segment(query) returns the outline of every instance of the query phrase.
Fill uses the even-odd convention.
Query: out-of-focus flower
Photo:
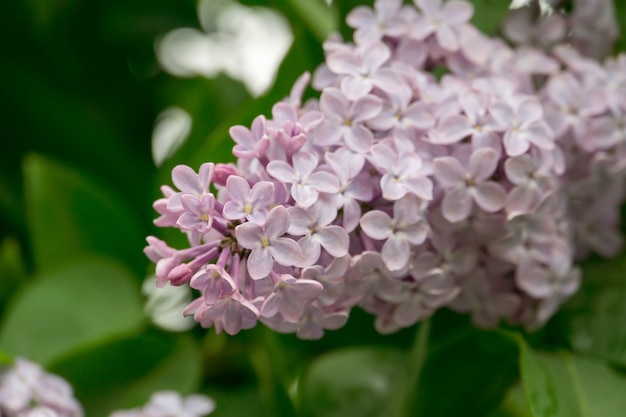
[[[23,358],[17,357],[13,366],[0,370],[0,415],[8,417],[83,417],[82,407],[74,397],[72,387],[63,379],[59,376],[47,373],[38,365]]]
[[[178,393],[173,391],[162,391],[152,394],[149,402],[141,408],[123,411],[116,411],[108,417],[203,417],[212,413],[216,407],[215,402],[210,398],[204,395],[199,394],[195,394],[184,397]]]

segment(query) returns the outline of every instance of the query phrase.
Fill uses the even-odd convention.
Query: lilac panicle
[[[613,17],[602,9],[609,0],[575,1],[571,14],[560,11],[542,19],[529,9],[516,10],[504,23],[503,32],[517,47],[479,32],[470,22],[474,6],[462,0],[415,0],[412,6],[397,0],[376,0],[372,9],[361,5],[348,14],[347,23],[355,29],[354,44],[335,35],[323,44],[326,60],[311,76],[307,73],[297,80],[289,96],[272,108],[271,118],[257,116],[249,127],[235,126],[230,129],[236,164],[203,164],[197,173],[191,167],[177,166],[172,173],[173,187],[162,186],[163,197],[154,202],[157,227],[176,227],[188,236],[188,248],[176,249],[151,236],[144,253],[156,264],[157,284],[189,285],[199,293],[184,311],[203,326],[233,334],[261,323],[277,331],[312,340],[345,325],[351,309],[358,306],[376,316],[375,329],[386,333],[410,326],[444,307],[469,314],[478,327],[495,327],[502,321],[533,328],[542,325],[580,285],[581,275],[575,261],[593,252],[609,257],[621,249],[620,207],[626,196],[626,54],[597,61],[615,37]],[[303,103],[302,95],[310,80],[320,97]],[[437,67],[447,70],[439,79],[432,74]]]
[[[17,357],[13,366],[0,371],[0,415],[10,417],[30,416],[55,417],[83,417],[82,407],[74,397],[72,388],[66,381],[59,376],[47,373],[38,365],[23,358]]]

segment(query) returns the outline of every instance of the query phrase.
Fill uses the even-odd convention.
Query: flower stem
[[[416,417],[415,399],[419,392],[420,379],[427,355],[428,342],[430,337],[431,321],[429,318],[421,322],[416,331],[415,337],[408,355],[408,364],[404,384],[398,388],[396,398],[392,399],[391,410],[389,415],[412,417]]]

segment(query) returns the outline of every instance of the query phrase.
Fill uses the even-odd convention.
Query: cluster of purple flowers
[[[0,372],[0,417],[83,417],[83,412],[81,406],[74,397],[72,388],[65,380],[55,375],[47,373],[38,365],[21,358],[16,358],[14,366]]]
[[[531,327],[543,324],[579,286],[581,275],[573,260],[592,251],[610,257],[620,249],[619,207],[623,200],[626,172],[626,54],[599,64],[568,44],[544,49],[528,43],[514,48],[499,38],[488,38],[469,23],[474,8],[465,1],[414,0],[417,8],[396,0],[376,0],[374,8],[358,7],[348,15],[348,24],[355,29],[353,44],[334,37],[325,43],[326,61],[313,75],[313,86],[322,92],[319,99],[302,103],[302,94],[310,79],[307,73],[297,81],[289,98],[273,107],[271,120],[259,115],[249,129],[239,125],[230,129],[237,164],[203,164],[197,173],[187,166],[176,166],[171,176],[176,189],[163,185],[163,197],[155,202],[158,227],[176,227],[188,235],[190,247],[178,251],[155,237],[148,237],[147,256],[156,263],[157,284],[188,285],[201,293],[184,311],[203,326],[233,334],[261,322],[279,332],[295,332],[301,338],[314,339],[345,324],[352,308],[358,306],[375,315],[377,330],[384,333],[410,326],[444,306],[470,314],[477,326],[494,327],[502,320]],[[439,80],[433,74],[434,67],[447,71]]]
[[[22,358],[16,358],[13,366],[5,368],[0,371],[0,417],[83,417],[84,413],[80,404],[74,397],[72,387],[62,378],[56,375],[45,372],[39,365]],[[182,397],[179,393],[171,391],[161,391],[153,394],[147,404],[139,409],[113,412],[109,417],[203,417],[213,412],[215,408],[215,402],[205,395],[197,394]]]

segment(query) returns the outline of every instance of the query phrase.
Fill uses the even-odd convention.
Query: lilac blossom
[[[260,313],[265,317],[272,317],[279,313],[288,322],[295,323],[299,321],[304,313],[306,306],[323,291],[323,285],[316,281],[303,278],[297,279],[289,274],[282,274],[274,278],[275,284],[273,291],[266,299],[261,308]]]
[[[201,394],[193,394],[183,398],[179,393],[172,391],[160,391],[152,394],[148,403],[141,408],[123,411],[116,411],[108,417],[166,417],[170,416],[185,417],[204,417],[212,413],[216,407],[215,402],[210,398]]]
[[[372,43],[381,40],[384,36],[397,37],[405,33],[406,27],[406,23],[400,14],[402,6],[402,0],[381,0],[374,3],[374,10],[365,6],[358,6],[347,15],[347,24],[356,29],[354,35],[356,42],[360,44]]]
[[[443,48],[450,51],[455,51],[459,49],[459,37],[457,33],[457,26],[464,23],[468,22],[473,13],[473,8],[470,3],[453,0],[442,4],[442,0],[414,0],[414,2],[420,9],[422,13],[411,26],[410,31],[410,36],[419,40],[424,40],[433,33],[439,45]]]
[[[304,208],[310,207],[316,202],[319,192],[334,193],[340,189],[337,180],[331,173],[324,171],[316,170],[318,163],[318,159],[317,155],[306,151],[297,152],[293,157],[293,166],[283,161],[272,161],[268,164],[267,169],[268,173],[275,178],[287,184],[291,184],[291,195],[298,205]]]
[[[238,243],[244,248],[251,250],[247,263],[248,271],[253,279],[260,279],[268,276],[272,269],[274,261],[282,265],[299,265],[302,260],[302,253],[300,248],[294,240],[282,237],[288,230],[291,223],[288,211],[282,206],[277,206],[269,212],[264,227],[249,222],[239,225],[235,230]]]
[[[552,133],[546,122],[542,120],[543,114],[543,109],[540,103],[536,99],[530,98],[522,98],[512,105],[498,102],[491,105],[489,111],[492,116],[501,129],[505,131],[503,142],[506,153],[510,156],[518,156],[526,152],[529,148],[531,144],[543,149],[552,149],[554,145]]]
[[[392,219],[386,212],[378,210],[371,211],[362,216],[360,223],[361,227],[368,236],[377,240],[385,240],[381,253],[385,265],[392,271],[401,269],[407,266],[410,258],[410,244],[418,245],[424,242],[428,234],[428,227],[425,221],[415,209],[417,202],[414,197],[407,196],[395,202],[393,211],[394,215]]]
[[[17,357],[13,366],[4,371],[0,376],[0,415],[14,416],[33,415],[60,417],[83,417],[82,407],[74,397],[72,387],[63,379],[59,376],[47,373],[38,365],[23,358]]]
[[[391,53],[387,45],[381,42],[374,42],[358,46],[354,49],[344,49],[336,51],[328,55],[326,62],[332,72],[346,76],[340,82],[341,91],[351,100],[355,100],[364,96],[371,92],[374,87],[387,91],[395,91],[402,88],[401,80],[395,72],[388,68],[384,67],[385,62],[391,57]]]
[[[264,181],[257,182],[252,188],[245,179],[235,175],[230,175],[226,182],[226,189],[231,200],[224,204],[223,213],[224,218],[231,220],[240,220],[244,218],[255,223],[262,224],[265,220],[269,208],[272,202],[274,191],[272,183]]]
[[[289,209],[289,213],[291,220],[288,233],[295,236],[304,236],[298,240],[298,244],[302,250],[303,259],[303,263],[307,265],[312,265],[316,263],[320,256],[322,248],[335,258],[340,258],[348,254],[349,238],[348,233],[342,227],[330,224],[335,218],[337,214],[335,210],[330,210],[328,206],[314,205],[307,210],[295,207]]]
[[[374,139],[372,132],[365,127],[364,123],[378,115],[382,107],[382,101],[378,97],[371,95],[365,95],[352,102],[338,89],[330,87],[324,90],[320,99],[320,109],[324,115],[324,121],[312,132],[314,144],[321,146],[337,145],[343,143],[356,152],[366,152],[372,144]]]
[[[396,0],[375,0],[373,8],[359,7],[349,14],[348,23],[356,29],[355,44],[334,35],[322,45],[327,59],[314,73],[313,85],[322,95],[303,104],[302,95],[311,77],[307,72],[297,80],[288,98],[274,105],[269,119],[258,115],[251,127],[235,126],[230,130],[236,164],[203,164],[197,173],[191,167],[177,166],[172,173],[173,187],[162,186],[162,196],[154,204],[157,227],[174,227],[186,235],[189,246],[178,250],[151,236],[144,253],[156,264],[157,285],[189,285],[201,293],[184,311],[203,326],[233,334],[262,322],[273,330],[312,340],[343,326],[354,307],[376,315],[375,328],[385,334],[410,325],[447,306],[470,315],[479,327],[495,327],[502,321],[534,328],[543,324],[578,287],[581,275],[573,262],[592,253],[613,257],[621,249],[620,208],[626,196],[626,79],[626,54],[600,62],[586,56],[588,47],[611,33],[610,17],[599,9],[605,0],[574,1],[574,10],[536,21],[520,13],[504,29],[522,46],[512,47],[500,38],[484,35],[469,22],[474,7],[466,1],[414,0],[417,7]],[[570,28],[573,45],[541,50],[561,37],[564,24]],[[520,27],[535,26],[536,32],[520,33]],[[440,78],[432,73],[436,66],[447,72]]]
[[[440,157],[435,160],[435,177],[447,190],[442,203],[442,211],[445,218],[451,222],[456,222],[464,220],[469,216],[474,202],[484,210],[488,212],[496,212],[504,206],[506,194],[506,190],[498,183],[488,180],[496,170],[498,159],[496,152],[489,148],[482,148],[472,152],[465,167],[456,159],[452,157]]]
[[[393,201],[403,198],[407,193],[411,193],[423,200],[432,200],[432,181],[426,177],[421,170],[422,162],[420,158],[417,154],[410,152],[403,152],[399,153],[387,145],[379,144],[372,147],[371,153],[373,164],[384,173],[380,180],[380,185],[384,198]]]

